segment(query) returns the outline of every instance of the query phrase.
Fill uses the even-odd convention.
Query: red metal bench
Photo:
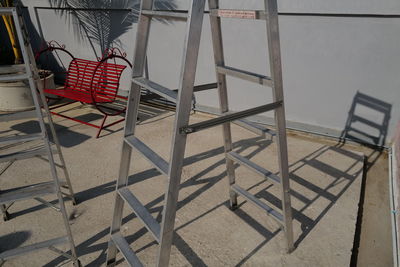
[[[126,97],[119,96],[118,93],[122,72],[126,69],[127,65],[115,64],[115,58],[121,59],[131,67],[131,64],[125,59],[126,55],[121,53],[118,49],[111,49],[107,51],[99,61],[95,61],[77,58],[73,57],[72,54],[65,50],[65,47],[59,45],[55,42],[50,42],[45,49],[42,49],[37,55],[37,59],[46,52],[62,51],[68,54],[72,59],[69,64],[63,88],[52,89],[44,88],[44,92],[48,95],[51,95],[66,98],[74,101],[50,107],[52,114],[91,126],[99,129],[96,138],[98,138],[102,130],[123,121],[123,118],[109,124],[105,125],[106,119],[110,116],[115,116],[125,112],[125,107],[121,108],[113,107],[109,105],[115,103],[117,99],[122,99],[126,100]],[[95,106],[104,116],[100,126],[74,118],[52,111],[54,110],[79,101],[79,102]],[[113,59],[114,63],[108,62]]]

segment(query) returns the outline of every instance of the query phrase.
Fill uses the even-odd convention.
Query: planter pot
[[[5,82],[0,83],[0,111],[10,112],[28,110],[33,108],[33,102],[31,93],[30,88],[28,82],[24,82]]]
[[[11,112],[27,110],[34,108],[31,92],[28,81],[20,81],[16,82],[0,82],[0,111],[7,112]],[[43,88],[43,84],[47,88],[55,88],[54,79],[54,75],[50,74],[47,78],[41,79],[36,83],[39,88]],[[16,68],[11,66],[8,73],[17,74]],[[4,74],[4,71],[1,73]]]

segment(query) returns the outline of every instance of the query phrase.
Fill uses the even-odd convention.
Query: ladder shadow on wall
[[[347,140],[362,144],[374,150],[366,157],[368,158],[367,165],[367,170],[372,166],[383,152],[383,148],[386,144],[386,140],[388,132],[388,128],[391,116],[392,105],[379,99],[360,92],[357,92],[353,99],[353,100],[344,129],[341,135],[341,140],[343,143]]]

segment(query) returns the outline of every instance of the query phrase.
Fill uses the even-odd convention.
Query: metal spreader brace
[[[14,146],[17,151],[20,146],[21,151],[5,154],[0,152],[0,163],[4,162],[8,162],[7,167],[17,160],[22,160],[37,157],[47,157],[49,164],[52,180],[51,181],[5,190],[0,190],[0,205],[4,220],[9,220],[8,209],[13,202],[29,199],[34,199],[41,203],[53,208],[61,213],[66,231],[66,235],[34,244],[5,251],[0,253],[0,264],[5,261],[11,258],[38,250],[47,248],[63,256],[72,261],[75,267],[81,266],[77,256],[73,239],[63,198],[64,195],[69,198],[75,203],[74,195],[64,159],[44,94],[41,88],[38,88],[35,81],[39,80],[38,72],[29,39],[21,13],[20,7],[0,8],[0,15],[12,16],[24,62],[24,64],[17,66],[19,71],[18,74],[11,74],[5,69],[0,68],[0,82],[11,82],[28,80],[34,104],[34,110],[2,114],[0,116],[0,122],[8,122],[23,119],[36,119],[40,127],[40,133],[5,137],[0,138],[0,146]],[[58,204],[52,204],[41,198],[42,197],[50,194],[57,195]],[[65,252],[55,247],[65,243],[69,244],[70,253]],[[63,169],[62,170],[65,180],[61,181],[58,176],[56,167]],[[45,123],[45,117],[50,130],[51,136],[54,143],[50,142]],[[57,154],[61,163],[55,164],[54,154]],[[34,146],[26,145],[33,142]],[[63,187],[68,192],[62,192]]]
[[[159,245],[157,262],[157,266],[168,266],[174,230],[174,225],[187,135],[204,129],[222,124],[225,149],[227,171],[229,180],[230,204],[232,209],[237,208],[237,197],[242,196],[250,203],[255,204],[279,223],[285,233],[288,253],[293,250],[292,216],[289,189],[288,160],[283,92],[277,4],[277,0],[264,0],[265,10],[258,11],[244,10],[220,10],[218,0],[208,0],[217,77],[221,116],[204,122],[188,125],[194,88],[194,84],[205,5],[205,0],[191,0],[188,12],[176,11],[153,10],[153,0],[142,0],[137,32],[132,85],[129,98],[119,177],[116,188],[116,198],[106,265],[111,266],[115,265],[117,251],[120,251],[130,266],[142,266],[141,262],[132,250],[120,231],[123,213],[123,208],[125,201],[151,233]],[[187,19],[186,33],[178,92],[170,90],[143,77],[151,20],[160,17],[164,19]],[[257,19],[266,20],[271,77],[253,73],[226,66],[224,61],[221,22],[223,17],[245,19]],[[170,159],[169,164],[135,136],[136,121],[142,87],[177,103]],[[232,150],[231,121],[253,132],[263,134],[272,132],[248,121],[243,118],[268,111],[275,111],[276,133],[280,166],[280,177],[236,153]],[[132,149],[138,152],[149,161],[163,174],[168,177],[168,185],[165,193],[161,226],[127,187]],[[229,111],[226,77],[228,75],[273,88],[273,102],[262,106],[234,113]],[[264,178],[272,181],[282,188],[282,212],[267,205],[236,184],[234,163],[238,163]]]

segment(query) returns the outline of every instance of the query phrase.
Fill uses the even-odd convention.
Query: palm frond
[[[67,23],[71,26],[78,41],[88,40],[89,42],[93,42],[99,45],[102,51],[113,46],[121,47],[121,43],[119,37],[130,30],[133,24],[137,22],[140,6],[140,0],[48,0],[51,7],[55,7],[55,12],[65,19]],[[175,0],[164,1],[155,1],[155,9],[176,9]],[[131,10],[130,12],[116,11],[112,9],[127,9]]]

